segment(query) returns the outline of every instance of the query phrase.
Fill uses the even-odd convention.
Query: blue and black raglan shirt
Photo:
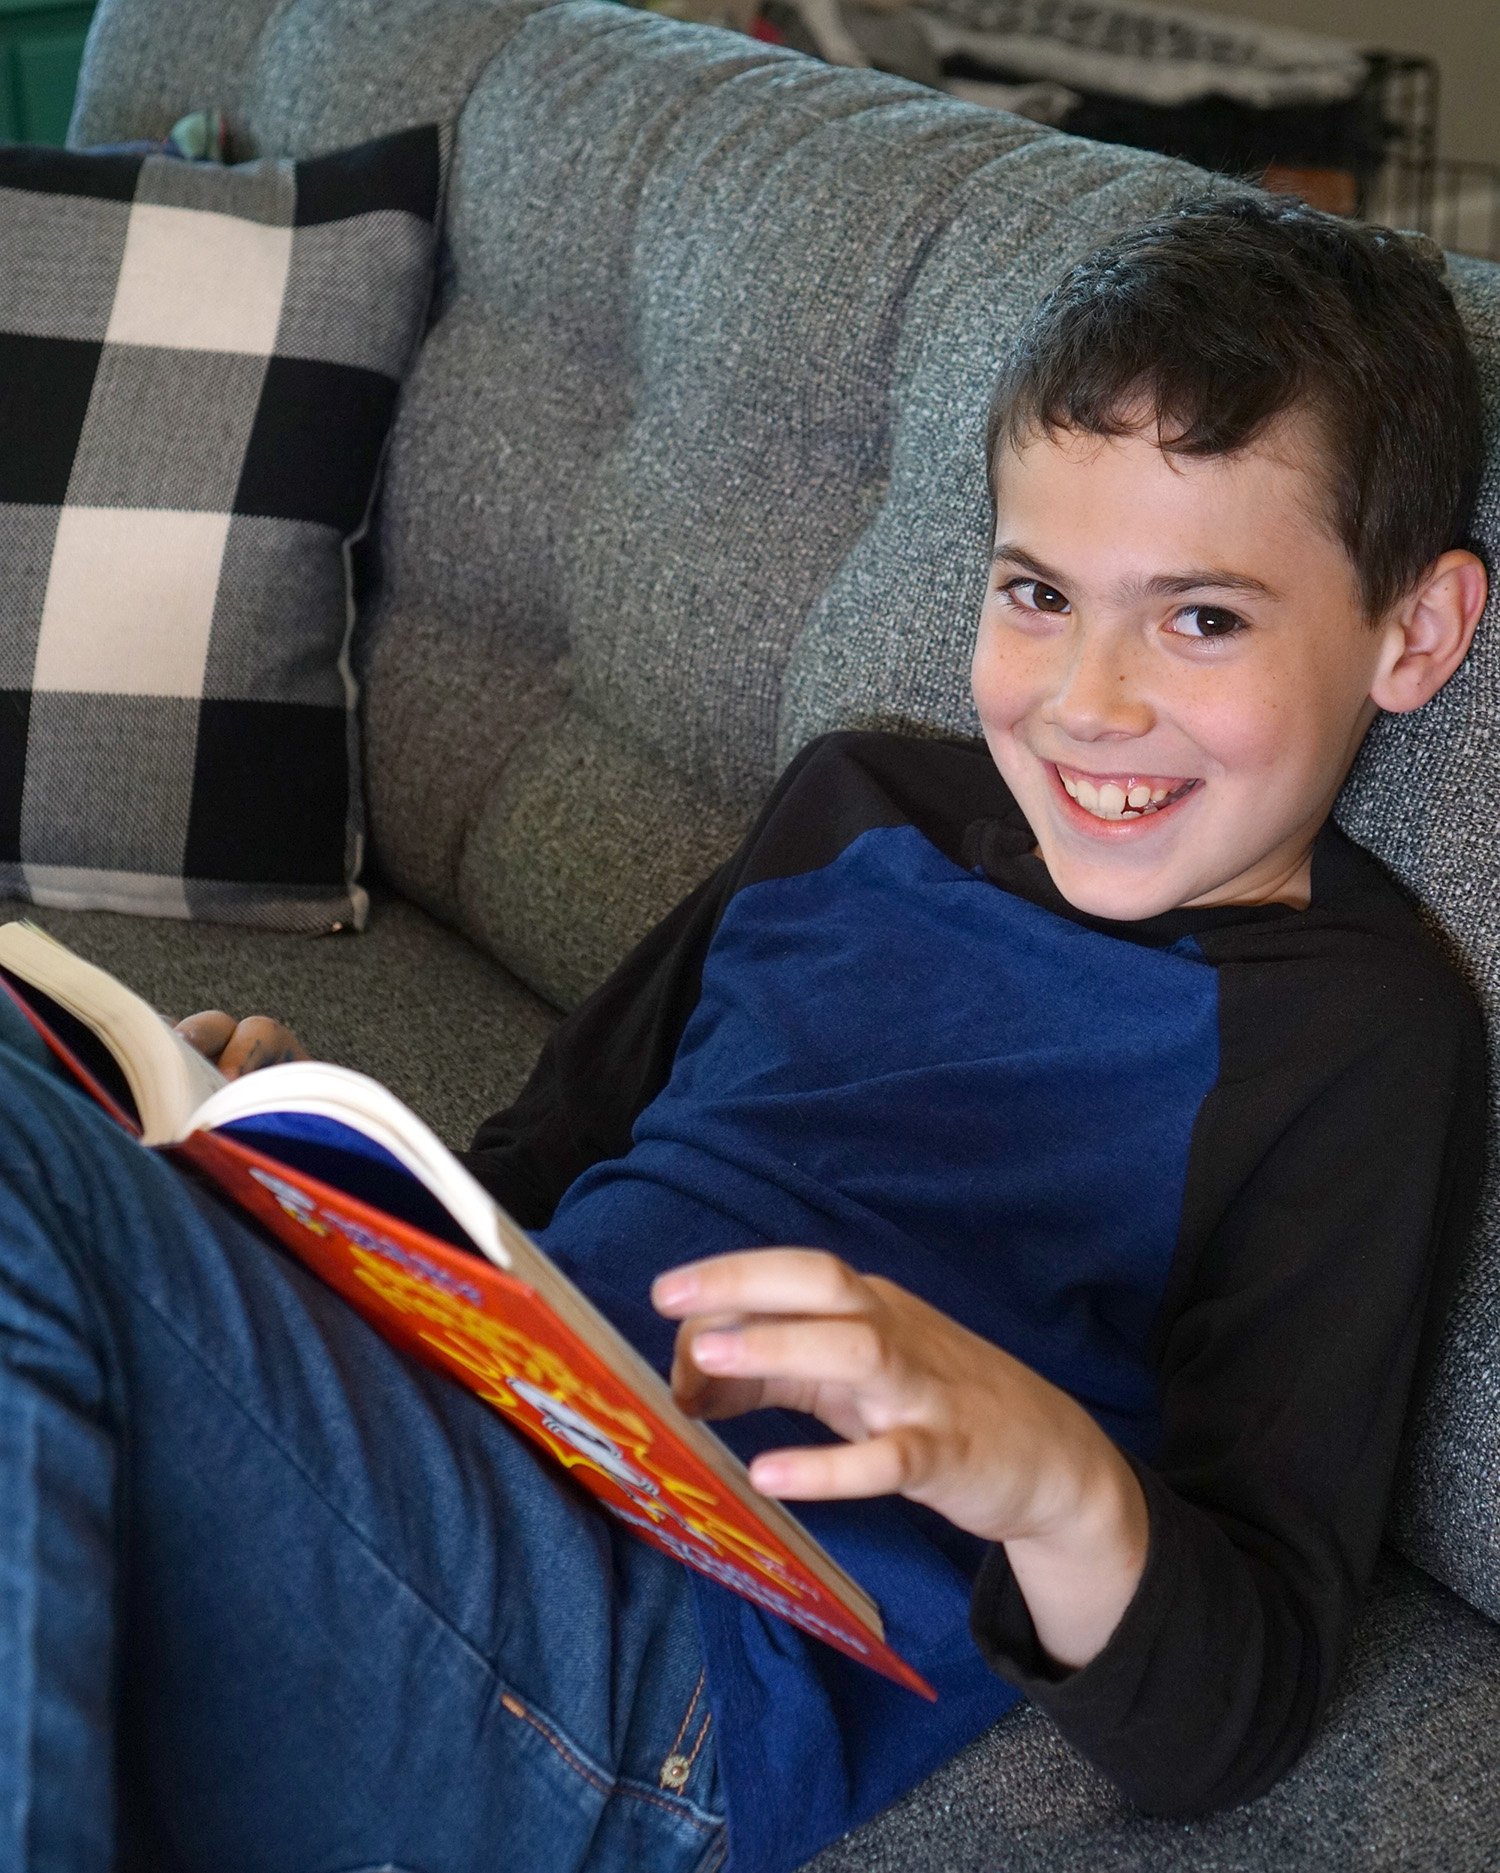
[[[557,1029],[517,1104],[482,1127],[467,1162],[663,1372],[675,1330],[648,1306],[652,1277],[686,1258],[773,1243],[820,1247],[904,1285],[1078,1398],[1137,1465],[1150,1511],[1150,1555],[1138,1591],[1104,1650],[1082,1671],[1059,1671],[1043,1653],[1000,1549],[901,1499],[797,1506],[804,1523],[881,1605],[891,1642],[941,1693],[932,1707],[705,1580],[694,1583],[737,1873],[780,1873],[915,1784],[1025,1693],[1141,1807],[1187,1814],[1258,1794],[1297,1758],[1326,1700],[1375,1554],[1418,1353],[1473,1205],[1482,1148],[1482,1054],[1475,1006],[1377,862],[1329,826],[1317,840],[1309,907],[1218,908],[1114,924],[1076,912],[1053,888],[1027,825],[982,745],[843,733],[814,742],[788,769],[740,850]],[[767,1410],[715,1426],[739,1454],[831,1435],[793,1414]]]

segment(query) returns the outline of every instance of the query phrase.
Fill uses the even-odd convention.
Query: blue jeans
[[[105,1120],[53,1067],[0,997],[0,1873],[95,1873],[111,1867],[228,1873],[344,1873],[349,1870],[710,1873],[726,1856],[717,1763],[686,1572],[615,1529],[473,1396],[403,1359],[283,1253]]]

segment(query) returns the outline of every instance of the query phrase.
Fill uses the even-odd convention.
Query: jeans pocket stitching
[[[511,1692],[507,1691],[500,1696],[501,1706],[516,1718],[529,1724],[569,1766],[601,1794],[608,1795],[614,1792],[615,1785],[581,1757],[552,1725],[541,1718]]]
[[[656,1790],[632,1781],[608,1778],[584,1759],[559,1730],[509,1690],[500,1695],[501,1706],[512,1716],[528,1724],[557,1753],[559,1757],[595,1790],[606,1797],[629,1799],[645,1802],[701,1831],[722,1825],[722,1818],[710,1817],[687,1799]]]
[[[664,1789],[675,1792],[690,1770],[702,1745],[704,1731],[701,1730],[689,1756],[684,1761],[679,1753],[703,1693],[707,1668],[700,1668],[691,1696],[676,1734],[658,1770],[658,1784]]]

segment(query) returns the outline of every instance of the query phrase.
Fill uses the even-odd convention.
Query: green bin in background
[[[0,0],[0,140],[61,145],[65,140],[87,28],[94,8],[91,0]]]

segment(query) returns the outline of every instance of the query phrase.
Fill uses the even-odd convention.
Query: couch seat
[[[557,1014],[472,945],[401,897],[376,891],[367,930],[358,935],[307,938],[221,925],[138,918],[107,912],[64,912],[0,900],[0,922],[26,916],[121,978],[173,1018],[211,1007],[276,1016],[291,1026],[314,1054],[369,1073],[391,1087],[452,1145],[465,1147],[478,1123],[517,1092]]]
[[[1500,1791],[1493,1774],[1494,1737],[1500,1730],[1500,1628],[1408,1563],[1386,1555],[1361,1614],[1349,1664],[1318,1736],[1301,1762],[1261,1799],[1190,1824],[1141,1816],[1029,1706],[1018,1708],[900,1803],[814,1860],[808,1873],[1166,1873],[1490,1873],[1500,1862]]]

